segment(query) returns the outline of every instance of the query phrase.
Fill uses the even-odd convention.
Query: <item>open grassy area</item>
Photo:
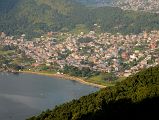
[[[58,72],[56,71],[50,70],[52,71],[48,70],[47,71],[45,70],[39,70],[32,68],[28,69],[23,69],[24,72],[33,72],[45,74],[56,74]]]
[[[70,32],[73,34],[80,34],[81,32],[85,33],[89,33],[89,32],[88,28],[84,25],[82,24],[78,24],[80,25],[76,25],[76,27]]]
[[[15,52],[15,50],[11,50],[5,51],[0,50],[0,55],[7,55],[11,54]]]
[[[115,85],[116,82],[119,82],[125,79],[125,77],[121,77],[115,80],[107,81],[103,79],[103,75],[102,74],[95,76],[91,77],[85,81],[87,81],[93,83],[102,85],[107,86],[111,86]]]

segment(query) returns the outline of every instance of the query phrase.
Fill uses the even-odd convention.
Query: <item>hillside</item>
[[[52,110],[49,110],[36,117],[33,117],[27,120],[104,120],[110,118],[118,118],[127,119],[128,116],[135,119],[142,117],[143,118],[149,117],[154,118],[159,115],[159,66],[155,66],[157,67],[147,69],[140,72],[135,75],[134,75],[119,83],[113,87],[109,87],[101,90],[98,92],[83,97],[78,100],[74,100],[68,103],[59,106]]]
[[[109,7],[101,7],[97,8],[87,7],[73,0],[28,0],[2,0],[0,6],[1,11],[0,12],[0,31],[3,31],[9,35],[20,35],[24,33],[29,37],[38,37],[45,33],[49,31],[59,31],[66,32],[73,31],[77,28],[75,27],[81,25],[85,28],[89,30],[96,30],[99,32],[108,32],[115,33],[119,32],[125,34],[135,33],[139,33],[145,30],[148,31],[156,29],[159,29],[159,18],[158,14],[153,13],[149,13],[130,11],[125,11],[119,8]],[[98,24],[98,31],[94,26],[94,24]]]
[[[1,10],[0,14],[3,14],[8,12],[15,7],[19,0],[1,0],[0,3],[0,12]]]
[[[67,29],[72,28],[72,27],[78,20],[83,21],[79,16],[82,17],[81,12],[86,11],[81,5],[76,3],[71,0],[44,0],[46,1],[40,0],[14,0],[14,2],[9,0],[5,0],[7,1],[2,1],[1,7],[0,9],[4,9],[5,10],[0,12],[1,16],[0,17],[0,31],[4,31],[9,34],[18,34],[27,33],[30,35],[36,35],[36,33],[39,35],[47,31],[57,31],[61,29],[66,27]]]

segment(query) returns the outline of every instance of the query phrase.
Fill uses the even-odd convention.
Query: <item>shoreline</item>
[[[78,82],[83,84],[88,85],[102,89],[102,88],[106,88],[107,86],[97,84],[89,82],[86,81],[82,79],[77,77],[71,76],[65,74],[61,74],[51,73],[53,74],[49,73],[39,72],[25,71],[18,71],[18,73],[27,73],[31,74],[42,75],[52,77],[59,78],[63,80],[70,80]]]

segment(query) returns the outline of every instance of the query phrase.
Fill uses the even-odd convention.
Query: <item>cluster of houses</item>
[[[125,10],[131,10],[129,9],[134,10],[139,10],[148,11],[152,11],[159,12],[159,8],[158,10],[159,6],[159,0],[126,0],[122,1],[118,0],[120,1],[115,2],[115,5],[120,7]]]
[[[32,40],[27,40],[24,33],[20,38],[16,39],[12,36],[7,36],[3,33],[0,34],[0,44],[5,45],[12,45],[16,46],[28,56],[36,61],[32,66],[36,67],[42,64],[49,66],[58,65],[60,69],[63,69],[65,65],[74,66],[80,69],[84,67],[88,67],[94,71],[99,71],[111,73],[112,72],[119,76],[128,76],[137,72],[142,69],[157,65],[159,62],[159,31],[152,31],[148,33],[144,31],[144,32],[137,35],[123,35],[119,33],[116,34],[106,33],[97,34],[93,31],[91,31],[85,35],[82,31],[80,34],[76,35],[69,33],[56,33],[56,36],[50,31],[48,34]],[[66,39],[60,40],[58,39],[62,37]]]

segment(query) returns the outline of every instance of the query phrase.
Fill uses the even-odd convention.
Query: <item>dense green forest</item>
[[[142,118],[149,117],[153,118],[159,115],[159,66],[155,67],[144,70],[140,72],[135,75],[129,77],[125,80],[116,84],[116,85],[112,87],[108,87],[90,95],[82,97],[78,100],[74,100],[70,102],[56,107],[52,110],[48,110],[40,114],[39,116],[31,118],[27,120],[105,120],[109,118],[116,118],[121,119],[119,118],[126,119],[129,115],[129,118],[134,118],[139,119],[142,115]]]
[[[0,31],[3,31],[10,35],[15,35],[25,33],[30,36],[37,36],[43,34],[44,32],[51,31],[59,31],[72,29],[77,23],[84,23],[85,19],[83,19],[82,13],[86,12],[87,11],[85,7],[83,7],[79,4],[77,4],[71,0],[44,0],[46,1],[40,0],[15,0],[11,1],[9,0],[3,1],[5,0],[1,1],[0,2],[2,11],[0,11]],[[11,2],[10,3],[10,4],[7,3]]]
[[[82,25],[89,30],[95,30],[99,32],[110,32],[115,33],[120,32],[126,34],[135,33],[139,33],[145,30],[150,31],[148,30],[159,29],[159,17],[157,13],[156,14],[140,12],[130,11],[124,11],[119,8],[107,7],[95,8],[87,7],[78,3],[73,0],[17,0],[0,0],[0,31],[4,31],[9,35],[19,35],[24,33],[28,36],[33,37],[38,36],[46,32],[51,31],[65,31],[63,32],[73,31],[78,25]],[[94,24],[98,24],[98,28],[95,27]]]

